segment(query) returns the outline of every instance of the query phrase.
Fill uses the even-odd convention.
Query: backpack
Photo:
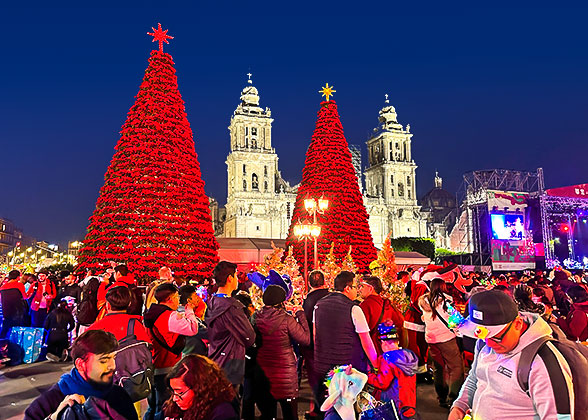
[[[76,314],[78,323],[85,325],[89,325],[95,322],[98,314],[97,303],[97,292],[101,282],[96,278],[90,278],[82,289],[82,296],[81,301],[78,305]]]
[[[119,342],[119,346],[115,354],[116,369],[113,379],[114,383],[124,388],[134,402],[140,401],[150,395],[152,386],[154,379],[154,372],[151,351],[147,342],[138,340],[134,332],[135,318],[131,318],[128,323],[127,330],[127,335]]]
[[[132,315],[141,315],[143,307],[143,293],[141,289],[134,284],[132,284],[127,286],[130,292],[131,296],[131,302],[127,310],[127,314]]]
[[[580,343],[569,340],[558,326],[549,324],[553,332],[553,338],[544,336],[522,350],[517,372],[517,379],[521,389],[527,394],[529,390],[529,376],[532,363],[537,355],[541,357],[548,371],[554,390],[559,390],[555,393],[556,403],[558,398],[569,398],[564,384],[560,385],[562,380],[559,368],[559,364],[545,344],[550,341],[566,360],[571,369],[574,395],[574,420],[588,420],[588,348]],[[565,400],[561,402],[568,404]]]
[[[84,404],[75,403],[72,405],[65,408],[58,417],[62,420],[102,420],[106,419],[113,420],[127,420],[122,415],[109,405],[109,403],[102,399],[92,396],[86,399]]]
[[[529,395],[529,377],[532,363],[537,355],[541,357],[548,371],[554,389],[559,391],[554,393],[557,407],[569,405],[569,394],[563,391],[568,389],[562,379],[558,360],[554,359],[553,354],[545,344],[550,341],[566,360],[571,369],[574,395],[574,420],[588,420],[588,347],[576,342],[567,339],[562,330],[556,325],[549,323],[553,337],[546,336],[538,339],[522,350],[517,369],[517,381],[522,391]],[[476,347],[478,353],[485,345],[484,340],[478,340]]]

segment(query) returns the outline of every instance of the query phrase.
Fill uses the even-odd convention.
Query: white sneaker
[[[46,358],[51,361],[54,362],[59,362],[60,360],[61,359],[57,356],[51,353],[47,353]]]

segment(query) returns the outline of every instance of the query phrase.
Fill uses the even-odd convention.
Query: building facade
[[[389,233],[393,238],[402,237],[420,237],[427,236],[426,222],[422,217],[416,197],[416,170],[417,166],[412,158],[410,124],[405,127],[398,122],[396,110],[389,102],[386,95],[385,105],[379,112],[379,125],[373,130],[373,134],[367,142],[368,160],[368,167],[364,170],[365,184],[364,202],[369,216],[369,222],[375,246],[380,247]]]
[[[241,93],[241,101],[232,115],[229,127],[230,137],[230,152],[226,160],[228,188],[226,214],[220,215],[217,205],[211,204],[211,211],[216,217],[215,229],[217,236],[231,238],[261,238],[286,239],[295,203],[298,185],[292,186],[282,178],[278,165],[278,156],[272,145],[272,120],[270,108],[261,108],[259,93],[250,80]],[[379,115],[380,124],[367,142],[369,164],[363,174],[365,178],[365,189],[362,184],[361,161],[361,149],[351,144],[350,149],[360,188],[369,217],[369,223],[375,246],[380,248],[390,231],[393,237],[427,237],[427,225],[417,204],[415,174],[417,166],[412,158],[410,125],[404,127],[398,122],[395,109],[387,100]]]
[[[455,195],[443,189],[442,183],[442,179],[436,171],[434,182],[435,187],[425,194],[419,201],[421,208],[421,212],[427,223],[427,236],[434,239],[437,248],[451,249],[450,238],[450,233],[456,224],[457,218],[457,200]]]
[[[283,239],[287,236],[296,198],[297,187],[291,187],[289,183],[282,179],[278,166],[278,157],[272,145],[272,120],[270,108],[260,108],[260,99],[258,91],[250,79],[240,95],[241,102],[232,115],[229,127],[230,137],[230,152],[226,160],[228,188],[224,231],[221,236],[231,238],[270,238]]]

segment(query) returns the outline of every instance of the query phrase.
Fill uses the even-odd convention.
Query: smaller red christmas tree
[[[370,268],[373,275],[380,278],[384,287],[384,295],[392,300],[392,301],[397,308],[403,312],[407,309],[408,301],[404,294],[404,284],[397,277],[397,266],[395,260],[395,252],[391,245],[391,232],[384,241],[382,249],[378,253],[378,258],[370,264]]]

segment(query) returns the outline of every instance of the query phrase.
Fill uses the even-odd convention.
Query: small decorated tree
[[[352,256],[352,247],[350,244],[349,249],[349,250],[347,254],[343,260],[341,269],[343,270],[341,271],[349,271],[355,273],[353,274],[357,274],[357,268]]]
[[[288,247],[288,252],[284,260],[283,267],[283,271],[279,274],[287,274],[290,278],[292,283],[293,289],[292,303],[302,305],[304,298],[306,295],[306,287],[305,282],[303,277],[300,273],[300,269],[299,265],[294,256],[292,247]]]
[[[321,270],[325,276],[325,283],[329,289],[333,287],[335,277],[340,273],[341,269],[336,260],[334,253],[334,243],[331,243],[331,247],[329,253],[325,256],[325,260],[321,266]]]
[[[391,245],[391,232],[384,241],[382,249],[378,253],[377,259],[370,264],[372,275],[379,277],[385,290],[384,293],[386,297],[390,298],[396,307],[403,313],[406,309],[408,304],[408,300],[404,295],[404,285],[402,281],[397,279],[397,266],[395,260],[395,255],[394,250]]]

